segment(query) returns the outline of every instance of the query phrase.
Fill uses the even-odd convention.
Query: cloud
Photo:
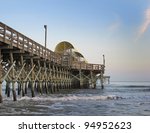
[[[108,27],[109,31],[113,32],[119,29],[121,25],[121,20],[119,15],[115,13],[113,15],[113,21],[112,21],[110,26]]]
[[[141,27],[140,28],[139,33],[139,37],[143,35],[148,29],[150,26],[150,8],[149,8],[147,9],[146,10],[144,15],[145,17],[145,19]]]
[[[115,31],[119,28],[121,24],[120,21],[115,21],[114,24],[113,22],[109,28],[110,31]]]

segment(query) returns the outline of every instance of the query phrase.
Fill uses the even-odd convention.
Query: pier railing
[[[61,62],[57,59],[60,59],[60,56],[52,51],[48,49],[31,39],[20,33],[8,26],[0,22],[0,41],[6,43],[4,44],[9,44],[8,47],[8,48],[12,48],[14,47],[20,49],[23,53],[26,52],[30,53],[30,55],[39,56],[37,57],[43,58],[47,60],[53,61],[57,63],[59,63]]]
[[[72,65],[72,69],[77,69],[90,70],[94,70],[92,71],[97,70],[99,71],[104,69],[104,65],[100,64],[90,64],[83,62],[73,62]]]
[[[4,47],[12,49],[14,48],[20,50],[20,52],[25,53],[29,53],[31,57],[32,56],[36,56],[43,59],[51,61],[58,64],[62,65],[62,59],[61,55],[58,54],[46,48],[33,40],[22,34],[10,27],[6,25],[1,22],[0,23],[0,41],[4,43],[3,46]],[[91,64],[83,62],[71,62],[73,63],[68,65],[73,69],[77,69],[94,70],[103,70],[104,65],[98,64]]]

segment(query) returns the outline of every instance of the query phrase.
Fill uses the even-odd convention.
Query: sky
[[[44,45],[44,25],[47,25],[48,29],[48,48],[54,51],[55,47],[59,42],[63,41],[67,41],[74,45],[77,50],[82,53],[89,63],[100,64],[102,63],[102,56],[104,53],[106,60],[106,68],[105,75],[111,76],[111,81],[150,81],[150,0],[0,0],[0,21],[6,24],[29,37],[41,44]]]

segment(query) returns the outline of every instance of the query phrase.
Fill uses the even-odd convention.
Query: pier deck
[[[97,79],[100,78],[102,89],[103,87],[103,83],[105,67],[105,64],[90,64],[83,60],[84,57],[78,52],[73,49],[74,46],[69,43],[64,41],[56,46],[65,47],[65,49],[58,50],[57,47],[54,52],[43,46],[33,40],[22,34],[10,27],[0,22],[0,102],[2,102],[2,96],[3,98],[2,89],[2,82],[6,82],[5,94],[9,97],[12,96],[14,101],[18,100],[17,99],[17,95],[25,96],[30,89],[32,98],[35,96],[35,91],[41,94],[44,93],[48,94],[53,93],[61,89],[78,88],[87,88],[91,87],[95,88]],[[101,76],[96,76],[99,74]]]

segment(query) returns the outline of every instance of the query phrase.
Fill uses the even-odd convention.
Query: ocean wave
[[[141,88],[150,87],[150,85],[111,85],[108,87],[118,87],[131,88]]]
[[[25,96],[27,97],[23,97],[19,99],[20,101],[25,100],[42,101],[49,101],[53,102],[58,101],[65,101],[63,102],[68,101],[72,101],[83,100],[87,100],[85,101],[90,100],[113,100],[122,99],[122,97],[117,96],[113,95],[103,96],[91,96],[77,95],[69,95],[67,96],[57,96],[53,97],[55,96],[52,97],[48,96],[50,97],[46,96],[48,97],[40,96],[39,98],[39,96],[32,98]]]

